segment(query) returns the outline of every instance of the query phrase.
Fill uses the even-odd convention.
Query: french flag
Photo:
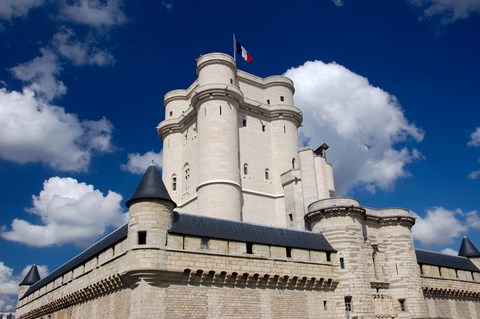
[[[245,61],[249,62],[253,62],[253,58],[252,57],[247,51],[240,43],[241,42],[236,41],[236,52],[242,56],[245,60]]]

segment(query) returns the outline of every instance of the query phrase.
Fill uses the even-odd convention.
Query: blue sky
[[[465,233],[480,248],[479,188],[480,184],[480,98],[478,94],[480,67],[480,0],[434,0],[362,1],[344,0],[298,1],[213,1],[31,0],[1,0],[0,12],[0,310],[14,307],[18,283],[29,266],[35,262],[45,275],[127,220],[125,202],[133,194],[145,166],[153,160],[160,164],[162,144],[157,137],[155,126],[164,118],[163,95],[172,89],[187,88],[195,79],[195,60],[199,55],[217,51],[232,54],[233,32],[253,57],[254,63],[237,62],[239,68],[262,77],[286,73],[296,84],[295,104],[305,113],[300,141],[316,147],[325,142],[331,145],[327,155],[334,168],[337,195],[357,197],[365,207],[407,207],[417,218],[414,233],[417,247],[450,253],[457,249]]]

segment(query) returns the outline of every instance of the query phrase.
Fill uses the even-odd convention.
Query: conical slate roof
[[[480,253],[479,251],[469,239],[465,236],[464,235],[459,251],[458,256],[462,256],[464,257],[471,258],[480,257]]]
[[[129,208],[135,201],[141,200],[152,199],[168,201],[173,203],[176,208],[175,202],[173,202],[168,193],[158,170],[153,163],[146,171],[132,198],[127,201],[125,205]]]
[[[40,276],[36,265],[34,264],[29,271],[23,280],[20,284],[21,285],[26,285],[30,286],[40,280]]]

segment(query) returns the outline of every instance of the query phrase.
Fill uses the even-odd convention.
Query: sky
[[[304,122],[300,130],[300,144],[315,148],[326,142],[330,147],[326,156],[334,168],[337,196],[355,197],[365,206],[377,208],[402,207],[410,210],[416,221],[413,231],[416,247],[455,255],[465,234],[480,248],[480,59],[480,0],[368,0],[268,1],[102,0],[0,0],[0,310],[13,311],[19,284],[33,263],[37,264],[43,277],[113,230],[126,222],[127,214],[125,203],[133,193],[146,167],[153,160],[161,169],[162,145],[156,134],[156,125],[164,119],[163,96],[171,90],[187,88],[195,79],[196,58],[205,53],[222,52],[233,55],[233,33],[252,56],[255,62],[236,61],[238,68],[258,76],[287,75],[296,83],[295,105],[303,111]]]

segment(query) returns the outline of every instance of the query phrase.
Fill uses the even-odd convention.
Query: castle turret
[[[242,220],[242,199],[240,179],[239,152],[239,127],[238,112],[239,106],[243,99],[243,95],[236,85],[236,64],[230,56],[220,53],[214,53],[199,57],[197,63],[198,85],[192,97],[192,105],[196,111],[197,117],[198,151],[198,184],[197,188],[198,200],[198,214],[235,220]]]
[[[128,228],[128,246],[130,251],[142,250],[141,254],[132,253],[133,258],[130,262],[129,268],[134,268],[141,269],[146,267],[153,268],[161,267],[165,261],[165,256],[162,255],[165,250],[167,230],[171,227],[173,210],[177,205],[172,201],[166,189],[156,166],[152,164],[146,171],[132,198],[125,203],[129,209]]]
[[[475,246],[467,237],[468,236],[464,236],[458,254],[458,256],[460,256],[468,258],[479,268],[480,268],[480,252]]]
[[[340,270],[340,282],[338,287],[337,304],[340,309],[344,300],[346,310],[348,302],[349,316],[367,317],[373,308],[378,317],[413,317],[418,318],[426,316],[426,307],[423,296],[418,265],[415,255],[411,230],[415,220],[405,209],[393,208],[377,210],[360,206],[357,200],[349,198],[329,198],[312,203],[309,207],[306,219],[313,231],[322,233],[338,253]]]
[[[27,291],[29,287],[41,279],[37,267],[34,263],[25,277],[19,285],[19,291],[18,298],[20,299],[25,293]]]

